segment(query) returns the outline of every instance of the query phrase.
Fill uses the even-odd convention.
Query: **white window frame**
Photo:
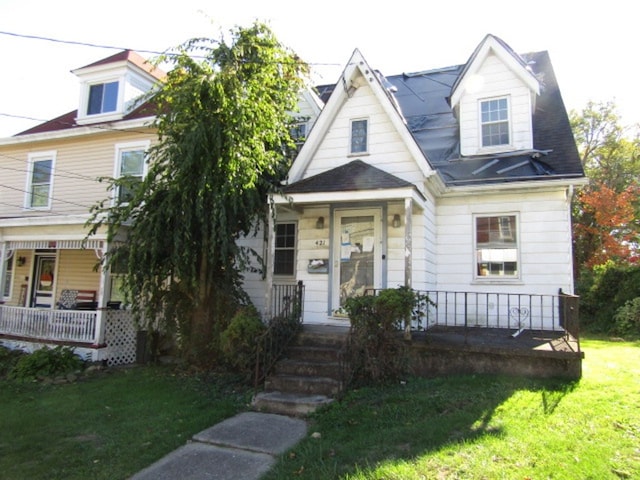
[[[45,151],[41,152],[33,152],[28,155],[28,163],[24,203],[25,210],[50,210],[51,208],[54,184],[56,157],[56,151]],[[49,181],[49,186],[46,205],[39,206],[35,206],[32,204],[33,192],[33,182],[34,166],[36,162],[51,160],[50,176]]]
[[[105,77],[94,76],[82,84],[80,100],[80,107],[78,111],[78,123],[82,124],[91,123],[98,121],[108,121],[122,118],[124,107],[125,83],[124,76],[117,75]],[[116,109],[112,111],[88,114],[91,86],[108,84],[117,82],[118,86]]]
[[[520,215],[516,212],[501,212],[499,213],[485,213],[473,215],[473,277],[475,281],[482,282],[517,282],[521,280],[522,271],[521,256],[520,227]],[[491,273],[488,269],[486,274],[481,274],[481,265],[480,258],[481,250],[509,250],[515,248],[515,274],[495,273]],[[497,219],[499,239],[481,243],[478,242],[478,220],[484,218],[490,218]],[[515,225],[513,229],[502,224],[504,219],[513,217]],[[489,261],[485,263],[500,263]],[[506,240],[501,243],[500,240]]]
[[[143,179],[147,176],[148,166],[146,156],[150,147],[150,141],[144,141],[140,142],[132,142],[116,144],[115,149],[114,171],[113,176],[115,178],[121,178],[122,160],[122,154],[126,152],[137,151],[144,151],[145,155],[145,159],[143,161],[143,169],[141,179]],[[112,203],[115,204],[119,195],[119,188],[113,192]]]
[[[368,118],[355,118],[350,120],[349,127],[349,155],[351,156],[364,155],[369,153],[369,147],[370,127],[370,123]],[[364,150],[360,151],[354,151],[354,124],[358,122],[365,122],[366,128],[365,136],[364,140],[365,142],[365,146]]]
[[[298,226],[297,222],[293,221],[281,221],[276,223],[276,231],[274,237],[274,245],[273,274],[275,277],[282,278],[286,277],[290,278],[296,276],[297,252],[297,243],[299,234],[298,230]],[[276,253],[279,251],[293,251],[293,260],[292,265],[293,265],[291,273],[275,273],[276,265]],[[277,233],[277,227],[281,225],[293,225],[294,231],[294,243],[292,247],[277,247],[277,241],[278,236]]]
[[[479,139],[479,145],[482,150],[490,150],[503,149],[512,145],[513,141],[511,104],[510,95],[497,96],[499,97],[483,98],[478,100]],[[487,125],[496,125],[506,123],[507,125],[508,142],[504,143],[489,145],[484,145],[484,140],[483,127]],[[506,109],[507,119],[505,119],[484,122],[482,116],[482,108],[484,104],[494,101],[499,101],[504,99],[506,102]]]

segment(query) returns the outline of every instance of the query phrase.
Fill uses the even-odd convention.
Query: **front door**
[[[367,289],[381,288],[381,261],[383,253],[381,249],[382,245],[381,232],[381,209],[363,209],[361,210],[336,210],[334,220],[333,245],[337,247],[333,248],[332,311],[339,312],[349,297],[363,295]]]
[[[35,256],[33,281],[31,307],[50,308],[53,306],[54,279],[56,260],[56,256],[46,255],[39,255]]]

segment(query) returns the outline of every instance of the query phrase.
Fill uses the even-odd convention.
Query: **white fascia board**
[[[84,225],[90,217],[89,213],[80,215],[68,215],[46,216],[22,217],[0,219],[0,228],[15,227],[53,226],[68,225]]]
[[[448,186],[440,193],[439,197],[446,197],[470,195],[476,195],[480,193],[510,192],[539,191],[553,191],[562,188],[577,187],[587,185],[589,181],[586,177],[580,177],[578,178],[566,178],[550,180],[536,180],[513,182],[476,185]]]
[[[10,137],[0,139],[0,146],[17,145],[42,141],[63,139],[115,131],[126,131],[130,129],[141,128],[149,128],[155,119],[155,115],[141,118],[104,124],[94,125],[88,125],[74,128],[55,131]]]
[[[385,201],[400,200],[408,198],[412,199],[416,205],[423,209],[426,202],[424,198],[412,187],[410,188],[387,189],[381,190],[369,190],[334,192],[300,193],[283,196],[276,196],[272,199],[276,205],[298,205],[323,204],[374,201]]]
[[[492,36],[488,36],[474,57],[467,69],[462,72],[464,76],[458,84],[455,91],[451,95],[451,108],[455,107],[459,102],[466,89],[466,85],[469,78],[476,73],[481,66],[488,55],[492,52],[530,88],[536,95],[540,95],[540,84],[531,71],[521,65],[511,53]]]

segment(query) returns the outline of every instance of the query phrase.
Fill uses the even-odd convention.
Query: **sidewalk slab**
[[[279,455],[290,449],[305,437],[307,433],[307,423],[303,420],[282,415],[254,412],[245,412],[228,419],[195,435],[192,440],[207,444],[228,447],[272,455]]]
[[[267,454],[223,448],[201,443],[190,443],[174,451],[135,475],[129,480],[257,480],[269,470],[275,462],[275,458]]]

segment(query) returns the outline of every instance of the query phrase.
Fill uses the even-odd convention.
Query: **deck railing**
[[[435,326],[476,327],[510,329],[517,332],[522,330],[553,331],[566,331],[577,338],[579,333],[578,310],[578,297],[561,293],[556,295],[548,294],[497,293],[429,290],[417,292],[421,299],[411,318],[411,330],[426,330]]]
[[[73,310],[59,310],[19,307],[0,305],[0,334],[42,340],[63,341],[85,343],[94,343],[96,338],[96,311]]]

